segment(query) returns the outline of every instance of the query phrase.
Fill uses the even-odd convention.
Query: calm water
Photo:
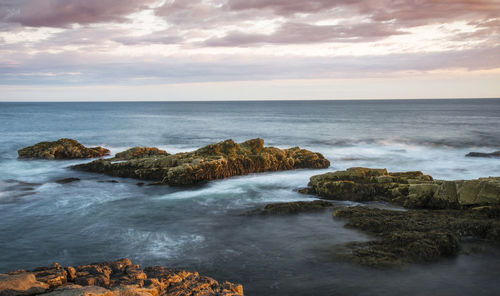
[[[463,255],[434,264],[410,267],[404,270],[384,271],[369,269],[334,260],[331,251],[347,242],[368,240],[369,236],[343,227],[344,221],[334,220],[329,212],[282,217],[247,217],[240,214],[270,202],[308,200],[314,197],[298,194],[295,189],[306,185],[311,175],[356,166],[383,167],[392,170],[420,170],[441,179],[458,179],[500,175],[500,159],[464,158],[467,152],[500,150],[500,100],[426,100],[422,101],[347,101],[136,103],[0,103],[0,272],[46,265],[56,261],[64,265],[70,265],[128,257],[143,265],[163,265],[193,269],[222,280],[242,282],[248,295],[500,295],[500,249],[494,248],[481,254]],[[240,141],[261,136],[268,145],[282,147],[299,146],[323,153],[334,164],[328,170],[302,170],[246,176],[217,181],[193,188],[173,188],[166,186],[135,186],[136,181],[68,170],[67,166],[86,161],[30,161],[17,159],[17,149],[45,140],[55,140],[62,137],[74,138],[86,145],[103,145],[115,153],[136,145],[156,146],[171,152],[186,151],[229,138]],[[63,185],[53,182],[66,177],[79,177],[82,181]],[[38,183],[42,185],[22,185],[18,181]],[[120,183],[101,182],[113,179]]]

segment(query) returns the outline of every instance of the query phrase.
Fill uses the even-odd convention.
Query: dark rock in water
[[[18,151],[19,158],[29,158],[52,159],[68,159],[89,158],[102,157],[110,154],[109,150],[102,147],[97,147],[87,148],[75,140],[71,139],[64,138],[51,142],[42,142],[22,149]]]
[[[357,263],[365,265],[381,267],[415,263],[433,262],[443,257],[456,255],[460,249],[460,238],[465,237],[471,237],[500,242],[500,206],[490,206],[474,208],[466,210],[420,210],[396,211],[362,207],[352,207],[340,209],[334,212],[334,217],[348,219],[346,226],[362,230],[374,235],[379,239],[368,242],[349,244],[353,251],[345,256]]]
[[[309,189],[301,189],[302,193],[314,193],[325,199],[334,200],[369,201],[377,200],[393,202],[408,208],[461,208],[482,205],[500,205],[500,177],[481,178],[474,180],[463,180],[451,181],[435,180],[430,176],[418,171],[391,173],[384,169],[357,168],[348,168],[344,171],[331,172],[311,177],[308,185]]]
[[[119,183],[119,181],[115,180],[100,180],[96,182],[103,183]]]
[[[496,152],[488,153],[475,152],[471,152],[465,155],[468,157],[500,157],[500,151],[494,151]]]
[[[28,195],[35,194],[35,187],[41,186],[42,184],[41,183],[25,182],[16,180],[8,179],[10,180],[0,181],[0,192],[9,192],[8,196],[12,198],[19,197],[20,197]]]
[[[153,147],[134,147],[132,148],[127,150],[116,154],[114,158],[114,159],[118,160],[119,159],[128,159],[139,158],[155,156],[160,155],[170,155],[166,151],[158,149],[159,148]]]
[[[332,204],[329,202],[321,200],[315,200],[313,201],[306,201],[288,202],[267,204],[263,209],[258,209],[247,212],[246,215],[257,215],[276,214],[280,215],[295,214],[305,212],[319,211],[327,209],[332,207]]]
[[[169,155],[157,155],[123,160],[115,158],[98,160],[85,164],[75,166],[72,168],[93,172],[102,173],[114,176],[156,181],[166,184],[179,186],[186,185],[191,185],[201,182],[234,176],[262,172],[288,170],[302,168],[329,168],[330,162],[319,153],[315,153],[298,147],[287,149],[280,149],[272,147],[264,147],[263,139],[253,139],[240,144],[230,140],[209,145],[192,152]]]
[[[140,187],[145,185],[145,183],[143,182],[139,182],[135,184]]]
[[[57,180],[54,182],[61,184],[65,184],[77,181],[79,181],[82,179],[76,178],[70,177],[72,178],[68,178]]]
[[[158,266],[141,269],[138,265],[134,265],[129,259],[122,259],[114,262],[105,262],[79,266],[62,268],[57,262],[49,267],[43,267],[30,271],[16,271],[5,275],[0,273],[0,295],[48,295],[52,296],[89,295],[117,296],[124,295],[158,296],[199,295],[243,296],[243,286],[227,282],[220,283],[209,277],[201,276],[196,272],[174,269]]]

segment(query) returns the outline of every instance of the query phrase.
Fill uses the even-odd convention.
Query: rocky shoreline
[[[0,296],[34,295],[55,296],[120,296],[124,295],[131,296],[200,296],[204,295],[223,296],[243,296],[243,286],[227,282],[218,282],[212,278],[200,275],[196,272],[168,268],[161,266],[147,267],[143,269],[126,258],[111,262],[103,262],[73,267],[72,266],[62,267],[57,262],[48,267],[40,267],[31,271],[19,270],[13,271],[6,274],[0,274]]]
[[[247,214],[292,214],[329,209],[333,207],[333,218],[346,220],[346,227],[357,229],[374,236],[374,240],[368,242],[347,244],[342,252],[334,252],[337,259],[345,259],[358,264],[374,267],[392,267],[415,263],[425,263],[437,261],[444,257],[456,256],[462,248],[461,240],[473,238],[488,244],[500,244],[500,178],[482,178],[475,180],[441,181],[417,171],[409,172],[390,173],[383,169],[373,169],[356,167],[343,171],[331,172],[311,177],[309,187],[301,189],[301,193],[315,195],[323,200],[268,204],[262,209],[252,211]],[[406,207],[411,210],[391,210],[362,206],[349,207],[330,204],[324,200],[334,200],[362,202],[373,201],[382,201]]]
[[[500,177],[490,177],[471,180],[438,180],[419,171],[399,172],[389,172],[385,169],[355,167],[342,171],[338,171],[312,176],[307,188],[299,189],[301,193],[313,195],[320,200],[268,204],[264,208],[251,210],[242,215],[287,215],[318,211],[332,211],[333,218],[346,220],[346,227],[358,229],[374,236],[372,241],[361,243],[351,243],[347,245],[348,252],[338,253],[336,259],[347,259],[359,264],[375,267],[399,266],[407,264],[433,262],[445,257],[456,256],[461,251],[463,238],[472,238],[491,244],[500,243]],[[71,167],[74,169],[120,177],[154,181],[158,184],[185,186],[213,180],[253,173],[308,168],[316,169],[330,167],[330,162],[320,154],[296,147],[287,149],[265,147],[262,139],[257,138],[238,144],[231,139],[206,146],[192,152],[172,154],[154,147],[135,147],[117,154],[112,158],[105,158]],[[48,159],[90,157],[106,155],[110,152],[103,147],[87,148],[72,139],[62,139],[55,142],[44,142],[19,150],[19,156],[32,158],[39,157]],[[133,269],[142,277],[133,279],[141,290],[145,284],[165,275],[150,276],[146,269],[142,271],[127,261],[127,270],[121,270],[115,275],[105,272],[83,286],[95,285],[112,290],[127,283],[113,280]],[[38,282],[39,272],[45,270],[58,270],[67,278],[56,287],[50,286],[44,293],[69,282],[81,286],[81,280],[73,278],[69,270],[55,266],[33,271]],[[379,201],[404,207],[409,210],[392,210],[361,206],[364,202]],[[236,295],[220,289],[218,283],[210,279],[210,286],[214,293],[192,295]],[[340,206],[331,201],[355,201],[362,204],[354,207]],[[79,181],[79,178],[65,178],[55,182],[62,184]],[[154,295],[179,295],[175,294],[161,294],[168,290],[161,286]],[[94,266],[108,266],[111,271],[115,263],[101,263]],[[29,282],[27,272],[18,272]],[[199,278],[192,273],[190,279]],[[16,271],[7,276],[15,276]],[[190,291],[189,285],[183,285]]]

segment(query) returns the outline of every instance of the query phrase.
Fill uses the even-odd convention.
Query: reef
[[[453,181],[435,180],[430,176],[418,171],[404,172],[389,172],[385,169],[376,169],[356,167],[341,171],[331,172],[311,177],[307,188],[301,190],[302,193],[316,194],[324,199],[335,200],[347,200],[360,202],[365,201],[385,201],[397,204],[409,208],[458,209],[486,205],[500,205],[500,177],[491,177],[472,180],[457,180]]]
[[[366,242],[349,244],[350,251],[343,256],[359,264],[377,267],[399,266],[411,263],[422,263],[433,262],[443,258],[457,255],[461,249],[461,242],[464,237],[473,238],[500,243],[500,206],[490,206],[478,207],[465,210],[419,210],[399,211],[362,207],[358,206],[338,209],[334,212],[334,217],[348,219],[347,227],[359,229],[375,236],[376,240]]]
[[[246,215],[286,215],[307,212],[321,211],[332,208],[332,203],[322,200],[315,200],[313,201],[305,201],[289,202],[275,203],[267,204],[263,209],[257,209],[247,212]]]
[[[19,158],[46,159],[67,159],[90,158],[102,157],[111,154],[108,149],[101,147],[92,147],[90,148],[86,147],[75,140],[66,138],[63,138],[56,141],[48,142],[41,142],[31,146],[18,150],[18,154]]]
[[[475,152],[471,152],[465,155],[468,157],[500,157],[500,151],[496,151],[494,152],[489,153]]]
[[[142,269],[138,265],[134,265],[129,259],[121,259],[113,262],[105,262],[73,267],[63,267],[56,263],[48,267],[40,267],[31,271],[19,270],[0,275],[0,295],[5,296],[30,295],[59,296],[89,295],[98,296],[119,296],[123,295],[138,296],[200,296],[204,295],[223,296],[243,296],[243,286],[227,282],[220,283],[212,278],[200,275],[196,272],[168,268],[160,266],[149,267]]]
[[[175,186],[193,185],[202,182],[253,173],[288,170],[304,168],[328,168],[331,163],[320,154],[296,147],[287,149],[280,149],[273,147],[264,147],[264,140],[256,138],[239,144],[232,140],[228,140],[206,146],[195,151],[170,155],[157,154],[150,156],[126,158],[118,157],[107,159],[101,159],[85,164],[73,166],[74,169],[105,174],[118,177],[125,177],[152,181]]]

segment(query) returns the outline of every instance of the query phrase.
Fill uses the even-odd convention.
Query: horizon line
[[[223,100],[188,100],[190,99],[182,100],[21,100],[17,101],[11,100],[0,100],[0,103],[128,103],[126,102],[135,103],[143,103],[166,102],[206,102],[274,102],[307,101],[311,102],[318,101],[412,101],[421,100],[419,101],[428,100],[491,100],[500,99],[500,97],[484,97],[480,98],[468,97],[466,98],[398,98],[376,99],[357,98],[357,99],[281,99],[247,99],[241,100],[237,99]]]

